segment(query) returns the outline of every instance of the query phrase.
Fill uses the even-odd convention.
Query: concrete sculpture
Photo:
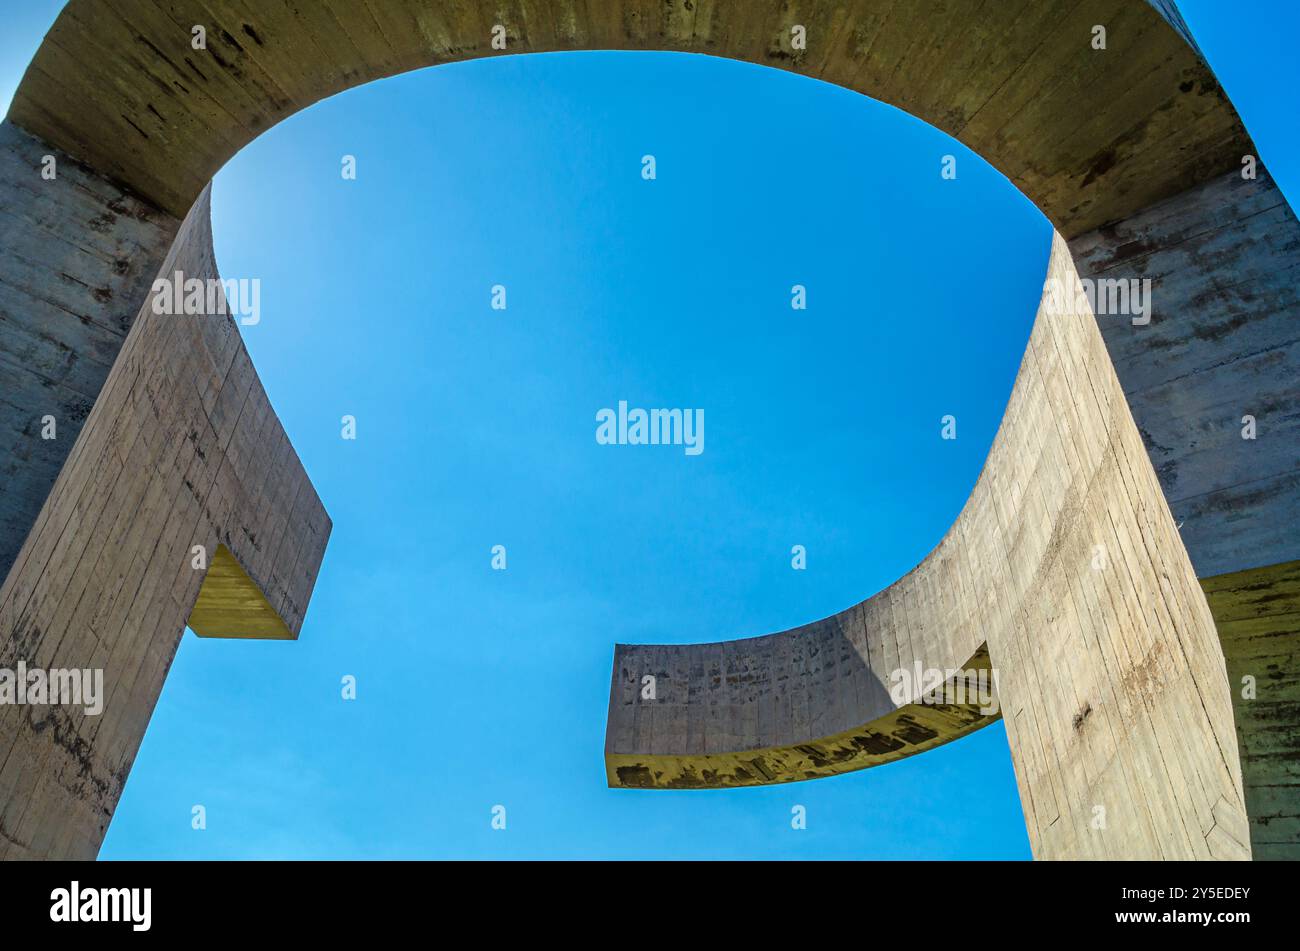
[[[95,856],[187,619],[199,634],[296,637],[329,534],[329,520],[264,396],[229,314],[190,320],[153,312],[148,293],[159,274],[214,279],[205,189],[215,172],[246,143],[288,115],[340,90],[410,69],[501,53],[596,49],[684,50],[775,66],[844,86],[910,111],[978,151],[1032,199],[1058,230],[1051,256],[1046,294],[1002,428],[966,510],[931,557],[885,592],[825,621],[771,637],[688,647],[620,647],[616,653],[605,758],[611,784],[648,788],[783,782],[872,765],[932,747],[1003,716],[1036,857],[1245,857],[1300,856],[1296,648],[1300,622],[1300,452],[1300,338],[1296,290],[1300,227],[1169,0],[952,0],[935,4],[898,0],[513,0],[509,3],[341,0],[71,0],[36,53],[0,132],[0,385],[0,668],[22,661],[107,671],[109,701],[100,718],[0,706],[0,858]],[[892,671],[995,671],[998,703],[933,703],[933,685],[890,696]],[[1074,289],[1150,278],[1150,309],[1142,321],[1093,314]],[[202,570],[191,566],[194,545],[213,554]],[[60,428],[56,441],[38,436],[47,416]],[[1248,415],[1259,437],[1240,438]]]

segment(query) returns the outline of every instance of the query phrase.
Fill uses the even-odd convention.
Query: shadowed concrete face
[[[1300,753],[1296,733],[1296,706],[1300,699],[1300,560],[1224,575],[1204,580],[1204,587],[1218,627],[1233,693],[1247,810],[1252,822],[1252,853],[1260,859],[1294,859],[1300,856],[1300,808],[1297,803],[1297,786],[1300,782]]]
[[[768,637],[703,645],[617,648],[606,750],[611,785],[672,788],[802,780],[888,762],[947,741],[1004,716],[1034,854],[1054,858],[1243,858],[1251,855],[1229,691],[1213,619],[1198,586],[1090,311],[1059,312],[1044,298],[1004,419],[980,479],[951,531],[922,564],[880,594],[825,621]],[[996,709],[934,703],[916,690],[911,670],[987,669],[991,659],[996,672]],[[1068,248],[1057,236],[1047,276],[1072,287],[1078,283]]]
[[[784,781],[871,765],[948,740],[992,718],[881,691],[908,658],[944,670],[990,653],[1035,855],[1248,855],[1222,657],[1160,486],[1175,509],[1193,562],[1205,576],[1253,571],[1289,592],[1285,568],[1300,552],[1279,526],[1295,514],[1300,491],[1294,447],[1294,281],[1300,238],[1295,219],[1267,178],[1236,184],[1250,140],[1169,0],[1007,0],[1003,2],[700,0],[690,6],[649,0],[519,0],[509,5],[391,0],[310,4],[237,0],[71,0],[36,54],[0,134],[0,224],[8,252],[0,262],[0,470],[11,480],[0,510],[0,574],[0,641],[9,656],[94,657],[104,642],[124,665],[121,721],[111,729],[18,721],[0,775],[0,847],[16,855],[94,854],[186,616],[211,634],[297,634],[329,524],[263,396],[228,317],[190,338],[140,311],[141,294],[168,254],[212,272],[203,189],[218,167],[260,132],[316,100],[372,79],[433,64],[496,54],[493,26],[503,26],[508,53],[587,49],[687,50],[777,66],[853,89],[903,108],[960,139],[1005,173],[1058,228],[1049,275],[1068,283],[1105,274],[1158,277],[1148,325],[1099,321],[1114,369],[1086,309],[1040,316],[999,439],[962,517],[928,561],[881,595],[818,625],[732,645],[618,649],[607,754],[611,781],[642,786]],[[1279,635],[1267,657],[1285,758],[1300,744],[1290,640]],[[1253,400],[1274,437],[1244,464],[1221,437],[1231,392]],[[212,561],[203,595],[169,515],[194,497]],[[1272,828],[1300,820],[1300,775],[1267,769]],[[639,670],[660,670],[670,706],[639,703]],[[34,420],[53,414],[75,440],[37,447]],[[239,478],[203,483],[175,474],[230,465]],[[1087,573],[1081,563],[1098,544],[1110,553],[1111,574]],[[56,154],[66,175],[56,184],[39,180],[40,156]],[[144,617],[156,628],[150,638],[124,634]],[[1247,769],[1260,744],[1242,733]],[[1106,27],[1106,50],[1093,47],[1094,26]],[[1099,806],[1111,831],[1092,836]],[[1238,729],[1258,722],[1238,704]],[[107,544],[130,530],[134,548]],[[87,504],[107,514],[87,527]],[[166,466],[152,454],[180,447]]]
[[[606,746],[607,778],[610,786],[669,789],[710,788],[771,784],[817,778],[883,764],[941,745],[999,719],[996,686],[991,683],[988,653],[982,648],[959,667],[928,668],[914,651],[904,668],[906,679],[891,680],[882,656],[887,640],[864,627],[864,614],[888,613],[889,603],[872,600],[821,622],[767,637],[697,645],[665,646],[617,646]],[[938,684],[932,687],[925,674],[933,669]]]
[[[179,220],[115,185],[7,121],[0,124],[0,306],[0,526],[0,580],[8,572],[100,392],[161,263],[177,233]],[[57,159],[58,177],[51,182],[40,175],[45,154]],[[55,438],[42,438],[46,418],[55,421]]]
[[[328,539],[330,522],[265,396],[231,317],[223,313],[157,315],[146,301],[133,324],[121,352],[0,593],[0,668],[103,670],[106,703],[98,716],[68,706],[0,705],[0,858],[95,857],[188,619],[200,634],[296,638]],[[202,280],[216,277],[206,191],[180,230],[162,272]]]

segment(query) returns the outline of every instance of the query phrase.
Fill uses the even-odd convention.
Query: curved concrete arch
[[[1163,292],[1142,338],[1123,320],[1039,319],[998,444],[1026,454],[993,456],[953,534],[915,573],[843,617],[772,643],[805,644],[813,633],[864,662],[836,688],[810,668],[798,678],[820,707],[799,724],[764,723],[762,702],[739,702],[736,724],[691,717],[698,652],[684,675],[662,679],[687,691],[682,713],[621,703],[627,689],[616,666],[609,737],[611,755],[698,757],[773,748],[796,750],[776,778],[798,778],[826,754],[813,743],[888,717],[935,715],[929,703],[888,710],[872,687],[894,657],[958,667],[989,645],[1036,855],[1148,854],[1178,856],[1246,854],[1236,742],[1226,718],[1222,655],[1187,557],[1251,643],[1248,656],[1284,673],[1293,663],[1286,627],[1261,610],[1300,612],[1290,575],[1300,552],[1285,525],[1300,512],[1300,465],[1286,447],[1298,416],[1295,270],[1300,226],[1264,171],[1249,181],[1237,172],[1253,145],[1169,0],[1084,0],[787,2],[738,0],[518,0],[505,4],[373,0],[302,5],[272,0],[70,0],[36,54],[0,132],[0,234],[10,252],[0,263],[0,458],[8,481],[0,509],[0,634],[7,656],[86,662],[128,630],[128,583],[174,603],[116,676],[133,701],[94,728],[10,718],[8,758],[0,762],[0,855],[94,854],[179,637],[178,616],[221,635],[295,636],[328,535],[328,518],[289,449],[245,488],[229,483],[241,504],[208,510],[240,514],[240,531],[222,538],[202,588],[163,557],[132,567],[160,531],[176,465],[120,448],[158,446],[159,405],[190,406],[195,379],[204,398],[191,440],[201,458],[261,458],[282,434],[245,359],[199,367],[141,306],[169,254],[202,270],[206,182],[243,144],[293,112],[348,87],[410,69],[479,56],[572,49],[682,49],[787,68],[891,102],[957,137],[1002,170],[1057,226],[1050,272],[1064,283],[1156,274]],[[1252,811],[1256,846],[1286,848],[1263,829],[1300,821],[1300,782],[1268,754],[1245,757],[1247,788],[1283,788],[1281,811]],[[1246,394],[1280,438],[1245,462],[1227,451],[1228,393]],[[1088,533],[1117,545],[1127,581],[1098,584],[1073,561]],[[1118,802],[1126,835],[1088,836],[1086,811]],[[301,545],[263,554],[263,521],[298,523]],[[955,709],[950,723],[914,732],[937,742],[977,725]],[[665,667],[670,648],[625,648],[618,658]],[[1258,724],[1295,726],[1287,695]],[[58,418],[60,441],[37,441],[33,419]],[[87,511],[99,513],[99,535],[77,531]],[[1241,592],[1276,588],[1265,609]],[[46,155],[58,160],[57,181],[39,177]],[[979,617],[984,638],[948,618]],[[127,533],[128,512],[143,512],[138,539]],[[130,393],[109,389],[124,374],[139,381]],[[1093,499],[1094,482],[1128,498]],[[959,578],[924,591],[939,569]],[[68,632],[89,611],[99,628]],[[1198,742],[1189,753],[1180,737],[1187,722]],[[887,603],[892,623],[867,623]],[[626,776],[668,775],[653,764]],[[839,762],[871,765],[861,750]],[[117,488],[101,469],[126,471]],[[1183,523],[1184,552],[1168,508]],[[1062,415],[1041,417],[1043,399]]]

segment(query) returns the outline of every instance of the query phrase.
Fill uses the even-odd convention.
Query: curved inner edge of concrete
[[[610,784],[675,788],[793,781],[891,761],[1003,717],[1036,857],[1294,857],[1300,854],[1296,628],[1300,340],[1296,328],[1300,225],[1267,173],[1241,174],[1254,146],[1170,0],[953,0],[941,14],[909,0],[861,0],[844,4],[701,0],[691,6],[634,0],[435,4],[414,0],[312,5],[234,0],[70,0],[36,54],[0,130],[0,240],[0,367],[6,394],[0,458],[9,460],[0,512],[0,659],[105,667],[113,698],[102,719],[0,708],[0,858],[95,855],[187,620],[203,636],[297,637],[329,535],[330,521],[267,401],[231,319],[177,320],[149,312],[148,289],[156,275],[214,277],[206,185],[243,144],[289,115],[340,90],[407,70],[481,56],[581,49],[652,49],[704,53],[792,70],[893,103],[962,141],[1009,177],[1056,226],[1047,278],[1057,288],[1149,278],[1159,290],[1143,325],[1046,294],[1002,426],[971,499],[944,540],[921,565],[880,594],[830,618],[781,634],[708,645],[617,647],[605,741]],[[891,693],[896,672],[938,670],[951,688],[996,670],[996,706],[940,702],[926,680]],[[1253,410],[1269,437],[1242,453],[1235,418]],[[30,420],[50,411],[74,440],[33,441]],[[58,183],[39,180],[43,156],[59,158]],[[205,573],[187,562],[196,542],[213,555]],[[1258,699],[1233,688],[1242,676],[1260,680]],[[190,44],[195,25],[205,26],[206,48]],[[1104,52],[1092,45],[1097,24],[1108,32]]]
[[[295,639],[281,616],[271,605],[261,587],[252,579],[225,545],[219,545],[207,570],[195,604],[186,623],[198,636],[217,638]]]

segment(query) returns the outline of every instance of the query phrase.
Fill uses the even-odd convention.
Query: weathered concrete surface
[[[1300,700],[1300,560],[1206,579],[1202,583],[1220,633],[1232,690],[1254,857],[1262,859],[1300,859],[1300,733],[1295,727]]]
[[[760,785],[811,779],[879,765],[921,752],[965,735],[1000,718],[994,689],[992,704],[980,704],[979,672],[989,672],[988,651],[981,647],[959,662],[953,652],[974,633],[963,628],[937,647],[942,653],[927,657],[922,640],[895,642],[891,611],[912,609],[901,592],[915,592],[905,578],[883,594],[823,621],[765,637],[695,645],[617,645],[605,753],[607,780],[612,787],[679,789]],[[911,672],[917,662],[944,672],[945,685],[927,690],[924,680],[904,684],[904,697],[891,699],[890,672],[901,667]],[[926,564],[916,570],[927,575],[947,567]],[[646,677],[653,678],[653,696],[648,696]],[[956,693],[959,678],[964,692]]]
[[[959,736],[992,720],[970,710],[927,707],[914,695],[890,699],[895,670],[955,668],[987,642],[1034,854],[1054,858],[1245,858],[1250,852],[1228,683],[1214,625],[1090,312],[1058,313],[1040,310],[1004,419],[980,479],[951,531],[923,563],[884,592],[825,621],[768,637],[701,645],[617,648],[605,753],[611,785],[670,788],[792,781],[888,762]],[[1048,278],[1078,284],[1068,248],[1056,238]],[[641,693],[645,675],[655,677],[653,701]],[[935,722],[917,722],[927,709]]]
[[[774,0],[531,0],[430,3],[424,0],[289,3],[282,0],[71,0],[40,48],[13,102],[9,118],[178,216],[184,214],[202,187],[239,148],[281,119],[327,96],[371,80],[426,66],[502,53],[491,46],[493,25],[507,28],[507,53],[602,49],[693,51],[792,70],[892,103],[958,138],[1006,174],[1070,238],[1236,166],[1249,147],[1245,131],[1209,69],[1157,9],[1139,0],[944,0],[861,0],[839,3]],[[1091,49],[1091,29],[1098,23],[1108,27],[1107,50]],[[189,35],[196,24],[207,28],[208,50],[192,50]],[[791,27],[807,26],[807,49],[793,49]]]
[[[95,857],[185,627],[209,572],[193,568],[193,546],[203,546],[210,559],[221,545],[265,599],[266,611],[245,617],[264,625],[271,614],[286,637],[298,635],[331,524],[266,398],[230,315],[158,315],[142,307],[78,439],[0,591],[0,666],[104,670],[104,711],[96,717],[75,706],[0,705],[0,858]],[[165,272],[215,278],[206,191],[186,221],[165,263]]]
[[[1093,279],[1151,280],[1151,323],[1137,326],[1125,315],[1098,317],[1102,333],[1198,575],[1205,577],[1294,560],[1300,551],[1300,331],[1300,223],[1265,170],[1257,180],[1244,180],[1239,172],[1228,172],[1108,227],[1076,237],[1070,244],[1081,276]],[[1243,439],[1243,416],[1255,418],[1255,439]]]
[[[105,381],[161,261],[175,237],[179,220],[136,198],[6,121],[0,124],[0,290],[0,487],[0,580],[8,572]],[[57,176],[51,181],[41,176],[44,155],[55,156]],[[54,418],[54,438],[41,438],[46,416]]]
[[[1070,244],[1081,274],[1096,280],[1150,280],[1150,324],[1135,325],[1125,316],[1099,317],[1102,334],[1193,563],[1210,597],[1233,682],[1235,711],[1255,852],[1262,857],[1300,857],[1300,701],[1294,686],[1300,677],[1300,643],[1292,614],[1297,609],[1294,592],[1279,596],[1272,579],[1290,579],[1300,555],[1300,281],[1300,223],[1265,169],[1252,180],[1235,171],[1218,176],[1110,226],[1078,236]],[[1261,593],[1268,610],[1240,614],[1240,601],[1224,594],[1244,587]],[[1245,676],[1254,676],[1254,696],[1243,697]]]
[[[592,48],[689,50],[782,67],[854,89],[904,108],[959,138],[1009,176],[1074,244],[1084,273],[1121,249],[1110,240],[1128,227],[1158,233],[1165,225],[1143,218],[1165,201],[1216,220],[1201,204],[1252,200],[1248,195],[1197,191],[1229,177],[1253,146],[1169,0],[1010,0],[1006,2],[870,0],[834,4],[777,0],[701,0],[689,5],[648,0],[526,0],[507,5],[381,0],[293,4],[278,0],[71,0],[37,53],[9,112],[26,149],[64,151],[87,166],[91,205],[120,187],[138,209],[109,223],[103,246],[76,239],[79,215],[65,214],[54,236],[73,245],[57,272],[99,290],[63,308],[89,329],[129,317],[139,285],[161,265],[167,225],[186,213],[214,172],[243,145],[288,114],[352,85],[420,66],[490,55],[493,24],[506,26],[509,53]],[[1118,647],[1119,666],[1102,666],[1105,644],[1080,645],[1082,630],[1047,616],[1044,640],[1021,644],[1012,623],[987,639],[995,666],[1037,671],[1004,697],[1016,766],[1037,855],[1051,857],[1124,847],[1078,837],[1079,794],[1118,795],[1124,784],[1112,773],[1171,748],[1165,775],[1195,779],[1196,790],[1148,805],[1127,846],[1130,854],[1227,854],[1238,834],[1229,795],[1211,803],[1217,777],[1208,744],[1185,759],[1178,721],[1211,690],[1214,657],[1186,657],[1192,686],[1171,688],[1158,678],[1181,669],[1160,652],[1196,634],[1203,597],[1162,581],[1137,597],[1148,616],[1119,625],[1139,641]],[[1222,572],[1270,565],[1239,563],[1243,539],[1294,511],[1298,488],[1284,463],[1272,458],[1266,492],[1210,483],[1209,494],[1177,498],[1193,560]],[[1217,420],[1205,399],[1219,383],[1217,346],[1235,347],[1230,329],[1191,348],[1194,372],[1149,387],[1120,360],[1120,374],[1143,432],[1157,433],[1168,405],[1190,406],[1186,419]],[[1213,325],[1231,305],[1195,288],[1236,289],[1244,303],[1263,274],[1210,254],[1168,268],[1184,291],[1175,320]],[[1089,732],[1096,707],[1075,709],[1082,732],[1059,732],[1058,714],[1079,697],[1043,657],[1092,665],[1116,711],[1101,720],[1118,753],[1104,764],[1104,739]],[[0,516],[0,555],[18,548],[66,450],[49,445],[44,467],[30,466]],[[222,560],[202,615],[223,630],[266,621],[253,593]],[[38,327],[55,270],[34,280],[18,266],[0,270],[2,317],[16,329]],[[1142,465],[1126,455],[1110,488],[1134,491],[1145,558],[1182,573],[1143,485]],[[15,447],[0,466],[31,449],[31,423],[51,401],[29,382],[4,405],[0,437]],[[1007,487],[1014,515],[1030,533],[1034,498],[1044,506],[1074,497],[1051,481],[1061,473],[1044,464]],[[1283,393],[1288,365],[1242,351],[1232,372],[1267,396]],[[1217,468],[1214,460],[1194,458],[1198,447],[1151,440],[1154,462],[1171,446],[1182,487]],[[112,366],[113,341],[87,337],[56,332],[74,360]],[[1250,320],[1270,334],[1292,314],[1283,291],[1271,285]],[[47,260],[47,239],[23,223],[12,238],[16,261]],[[0,324],[0,362],[26,367],[33,343]],[[1144,718],[1125,719],[1132,695],[1123,671],[1159,686]],[[1020,556],[1068,579],[1074,563],[1017,540]],[[26,158],[0,170],[4,194],[19,195],[36,173]],[[127,239],[138,245],[117,285],[97,278]],[[843,712],[898,718],[859,697],[822,721],[843,724]],[[1293,269],[1296,249],[1285,241],[1270,250],[1274,271]],[[118,597],[101,579],[77,596],[88,604]],[[31,839],[49,841],[57,813],[41,810]],[[1274,567],[1300,555],[1281,537],[1271,548]],[[797,772],[826,754],[794,751],[785,765]],[[1095,434],[1106,446],[1129,446],[1110,422]],[[141,215],[158,225],[153,237],[126,232]],[[1086,743],[1090,774],[1079,780],[1075,742]],[[808,49],[792,48],[791,26],[807,26]],[[1083,625],[1079,606],[1107,605],[1080,593],[1070,624]],[[1092,49],[1092,27],[1107,27],[1107,50]],[[193,26],[206,27],[207,49],[191,48]],[[1060,606],[1004,603],[1001,609],[1034,612]],[[961,715],[931,740],[961,733]],[[1058,596],[1018,579],[1029,597]],[[1224,234],[1230,246],[1246,248],[1255,238]],[[25,208],[43,199],[29,189],[19,201]],[[1222,723],[1208,724],[1222,754]],[[847,677],[860,687],[871,678],[859,672]],[[1153,670],[1124,666],[1145,657]],[[1271,426],[1287,416],[1269,406]],[[77,385],[94,391],[93,373]],[[255,588],[266,580],[249,569]]]
[[[186,622],[198,636],[220,638],[276,639],[296,639],[296,633],[290,629],[282,616],[271,604],[261,587],[251,579],[239,561],[224,545],[220,545],[213,554],[197,599]]]

